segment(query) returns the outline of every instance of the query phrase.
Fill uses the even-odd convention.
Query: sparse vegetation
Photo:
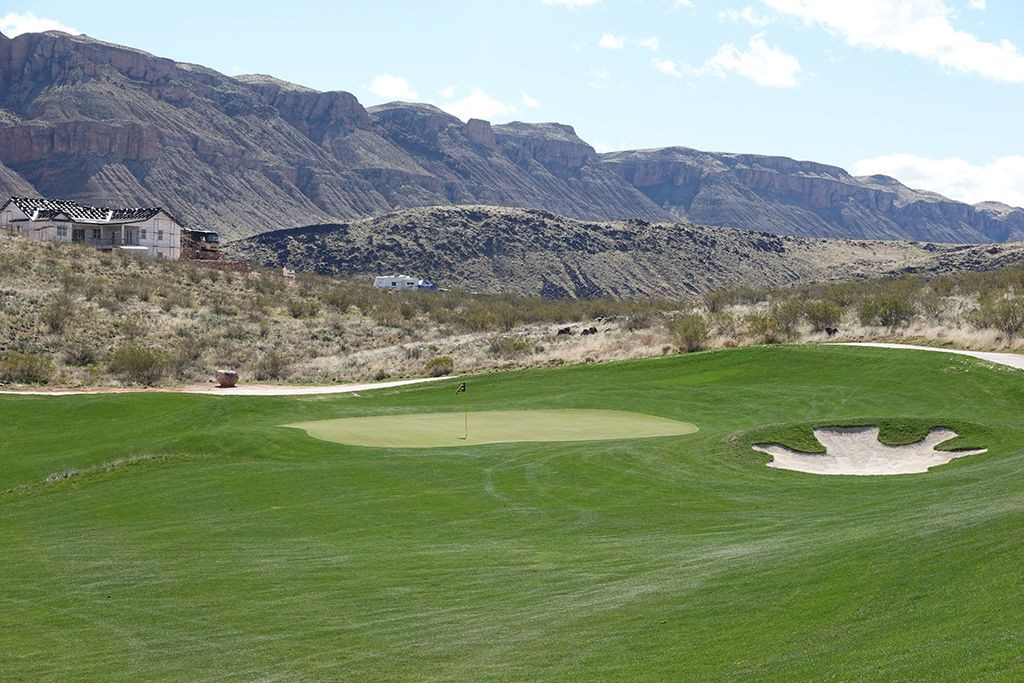
[[[271,350],[262,355],[256,363],[254,369],[254,377],[258,380],[279,380],[285,378],[287,375],[289,363],[285,355],[279,351]]]
[[[460,372],[518,365],[561,364],[662,355],[666,350],[825,340],[824,330],[839,328],[838,340],[899,340],[986,349],[1014,349],[1024,334],[1024,267],[928,278],[917,276],[851,282],[801,285],[765,291],[745,287],[719,290],[688,300],[555,300],[507,294],[472,294],[465,292],[390,292],[374,289],[369,282],[306,274],[287,281],[276,271],[260,270],[245,274],[223,273],[192,263],[143,261],[83,248],[0,237],[0,354],[27,354],[47,360],[8,361],[0,381],[9,383],[116,384],[122,383],[205,382],[218,367],[235,369],[246,379],[300,382],[357,381],[432,373],[424,361],[441,355],[459,359]],[[601,328],[599,336],[578,334],[591,326]],[[574,334],[556,337],[556,330],[572,326]]]
[[[170,366],[170,359],[167,353],[158,348],[154,348],[128,343],[121,346],[114,352],[109,369],[111,373],[119,377],[127,383],[151,386],[158,384],[165,376]]]
[[[428,360],[425,366],[426,371],[430,376],[437,377],[451,374],[454,370],[454,360],[449,356],[438,356]]]
[[[54,365],[51,357],[38,353],[14,352],[0,353],[0,382],[9,382],[29,384],[44,384],[50,381],[54,373]]]
[[[706,345],[709,334],[708,324],[702,315],[695,313],[682,313],[671,320],[671,331],[677,347],[686,352],[693,352],[703,349]]]

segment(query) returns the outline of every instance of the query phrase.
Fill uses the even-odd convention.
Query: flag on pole
[[[461,382],[456,391],[456,393],[461,393],[466,392],[466,382]]]

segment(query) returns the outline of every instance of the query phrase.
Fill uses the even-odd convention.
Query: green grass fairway
[[[404,448],[429,448],[519,442],[587,441],[676,436],[697,432],[697,427],[689,423],[631,412],[604,410],[552,410],[519,411],[473,411],[468,413],[468,438],[464,438],[466,434],[467,415],[461,412],[391,415],[323,420],[285,425],[301,429],[314,438],[357,446]]]
[[[698,432],[661,438],[473,444],[422,449],[355,446],[321,440],[281,425],[386,415],[395,418],[462,411],[457,380],[348,395],[289,397],[223,397],[152,393],[60,397],[0,396],[0,681],[75,680],[593,680],[1010,681],[1024,677],[1024,373],[940,353],[847,347],[766,347],[469,377],[470,405],[475,411],[621,411],[700,425]],[[813,452],[813,425],[881,425],[884,442],[911,442],[939,424],[960,434],[948,447],[990,449],[919,474],[877,477],[823,476],[770,468],[753,443],[776,443]]]

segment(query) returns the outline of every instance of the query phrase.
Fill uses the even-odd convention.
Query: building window
[[[164,230],[162,229],[158,229],[156,239],[158,242],[162,242],[164,239]]]
[[[58,237],[66,238],[68,233],[68,227],[63,225],[61,226],[57,226],[56,231]]]
[[[139,235],[140,235],[140,239],[144,240],[148,239],[147,234],[147,229],[145,228],[140,228]]]
[[[101,240],[101,228],[92,228],[91,233],[91,238],[94,240]]]

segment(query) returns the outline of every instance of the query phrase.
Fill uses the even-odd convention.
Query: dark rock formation
[[[746,285],[760,288],[803,280],[836,280],[914,272],[948,272],[987,269],[1024,262],[1024,245],[963,246],[892,241],[859,241],[790,237],[718,227],[638,221],[588,222],[564,218],[542,211],[476,206],[411,209],[345,224],[328,224],[270,232],[234,243],[228,248],[245,257],[275,268],[283,266],[345,276],[370,277],[380,273],[403,272],[426,278],[441,285],[479,291],[538,294],[549,298],[611,296],[683,297],[727,286]]]

